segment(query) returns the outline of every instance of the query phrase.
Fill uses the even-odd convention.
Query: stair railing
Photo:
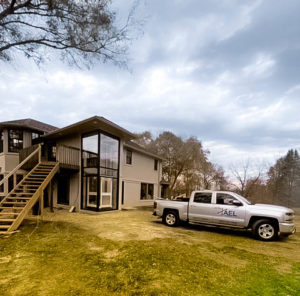
[[[6,182],[8,182],[8,180],[10,177],[15,175],[17,171],[21,169],[23,165],[31,159],[34,155],[38,154],[38,161],[40,164],[41,160],[41,145],[39,144],[38,148],[35,150],[27,157],[17,166],[7,175],[0,181],[0,186]]]

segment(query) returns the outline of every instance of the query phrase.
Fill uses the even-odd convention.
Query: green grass
[[[7,238],[0,238],[0,295],[57,295],[218,295],[300,295],[300,239],[299,234],[277,242],[265,243],[254,240],[246,233],[195,227],[168,228],[155,220],[148,211],[129,211],[96,216],[62,213],[53,217],[49,214],[48,221],[39,223],[38,227],[31,221],[27,221],[20,232]],[[117,224],[121,228],[114,231]]]

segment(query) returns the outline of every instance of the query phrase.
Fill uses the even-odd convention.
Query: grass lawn
[[[113,212],[96,215],[69,213],[61,210],[54,213],[47,213],[44,221],[37,224],[36,220],[26,220],[18,233],[8,237],[0,237],[0,296],[17,295],[23,296],[30,295],[56,295],[192,295],[277,295],[300,295],[300,233],[283,240],[266,243],[255,240],[246,232],[191,226],[172,228],[166,227],[146,210]],[[300,230],[300,219],[298,215],[297,223]]]

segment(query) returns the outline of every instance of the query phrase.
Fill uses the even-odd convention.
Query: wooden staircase
[[[0,202],[0,234],[9,234],[15,231],[20,225],[29,212],[40,198],[40,208],[43,209],[43,194],[44,190],[59,169],[59,163],[55,162],[42,162],[39,157],[39,162],[25,177],[21,182],[17,184],[13,190]]]

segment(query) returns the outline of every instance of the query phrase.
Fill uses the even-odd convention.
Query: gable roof
[[[46,138],[60,138],[65,136],[74,134],[79,133],[88,133],[100,129],[104,131],[123,138],[127,139],[131,139],[135,138],[134,134],[114,123],[110,121],[103,117],[98,116],[94,116],[89,118],[70,125],[53,131],[43,136]]]
[[[27,128],[33,130],[42,132],[47,133],[57,130],[58,128],[48,124],[29,118],[25,119],[24,119],[9,121],[0,122],[0,128],[10,127],[13,128],[13,127],[20,128]]]
[[[150,152],[144,148],[137,144],[131,141],[127,141],[124,143],[124,147],[126,147],[130,149],[141,153],[149,156],[159,160],[165,160],[162,157],[154,153]]]

